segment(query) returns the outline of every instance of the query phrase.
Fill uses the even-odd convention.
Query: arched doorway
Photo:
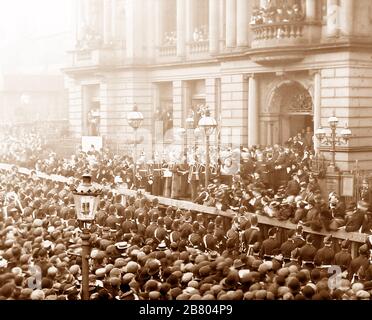
[[[281,84],[275,88],[271,101],[271,110],[279,115],[278,131],[279,135],[279,143],[284,144],[290,138],[295,136],[299,133],[304,133],[308,127],[313,131],[313,103],[312,98],[308,90],[302,86],[299,82],[293,81],[288,81]]]

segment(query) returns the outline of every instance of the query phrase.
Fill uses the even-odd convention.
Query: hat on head
[[[311,243],[314,241],[312,234],[308,234],[306,237],[306,242]]]
[[[131,246],[127,243],[129,242],[124,241],[122,242],[115,243],[116,248],[120,250],[125,250],[129,248]]]
[[[45,296],[45,294],[43,290],[37,289],[38,290],[34,290],[31,294],[31,300],[44,300]]]
[[[157,250],[163,251],[167,249],[167,245],[166,245],[165,241],[162,241],[162,243],[161,241],[157,247]]]
[[[258,223],[258,218],[256,214],[253,214],[250,219],[251,225],[257,225]]]
[[[279,230],[275,227],[271,228],[270,228],[268,232],[268,236],[274,236],[277,232]]]
[[[364,244],[360,247],[359,248],[358,252],[361,254],[367,254],[368,252],[368,248],[366,244]]]
[[[358,209],[365,210],[365,211],[369,209],[369,203],[363,200],[359,200],[361,201],[358,201],[357,205]]]
[[[363,290],[360,290],[356,293],[356,297],[361,300],[369,300],[370,298],[370,293],[367,291]]]
[[[323,241],[325,245],[326,244],[331,244],[332,242],[332,235],[329,235],[325,237]]]

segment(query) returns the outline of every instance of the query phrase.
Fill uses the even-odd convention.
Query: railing
[[[235,217],[236,212],[229,210],[225,212],[218,210],[217,208],[200,205],[187,201],[178,200],[145,194],[147,199],[152,200],[156,197],[161,205],[171,206],[186,210],[190,210],[211,215],[218,215],[229,218]],[[332,237],[343,240],[349,240],[353,243],[352,248],[352,255],[356,256],[358,244],[366,242],[368,235],[363,233],[353,232],[347,232],[343,230],[328,232],[317,232],[308,227],[304,227],[303,229],[305,233],[314,234],[324,236],[332,235]],[[281,228],[285,229],[296,230],[297,226],[288,221],[281,221],[264,216],[258,216],[258,220],[259,224]],[[40,178],[67,183],[69,178],[57,175],[50,175],[40,172],[36,172],[36,175]],[[126,196],[136,196],[137,191],[131,190],[124,188],[119,188],[115,190]],[[0,163],[0,170],[12,170],[13,165]],[[24,168],[19,168],[18,172],[29,176],[32,170]],[[249,216],[253,214],[249,213],[246,215]]]
[[[163,57],[176,56],[177,52],[177,46],[175,45],[163,45],[165,46],[161,46],[157,49],[159,49],[159,56]]]
[[[254,34],[254,40],[261,40],[284,39],[294,39],[303,37],[304,24],[297,22],[283,22],[281,23],[264,24],[252,25],[251,27]]]
[[[69,52],[72,57],[72,66],[90,66],[95,65],[93,66],[108,65],[113,65],[118,62],[119,59],[123,52],[124,48],[112,47],[101,47],[103,48],[90,49],[78,50],[74,50]]]
[[[75,54],[76,55],[75,58],[77,62],[86,61],[88,61],[92,59],[92,51],[90,50],[83,50],[81,51],[76,51]]]
[[[207,52],[209,51],[209,41],[207,40],[203,41],[201,41],[193,42],[189,44],[189,48],[190,54],[195,54]]]

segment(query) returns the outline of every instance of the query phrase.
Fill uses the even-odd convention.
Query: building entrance
[[[305,134],[305,132],[313,132],[313,101],[307,89],[302,86],[299,82],[293,81],[286,81],[277,87],[274,92],[271,101],[271,108],[272,112],[276,111],[279,116],[278,126],[278,140],[274,139],[281,144],[286,143],[290,138],[295,136],[299,133]]]

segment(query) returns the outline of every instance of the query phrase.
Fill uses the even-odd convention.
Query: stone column
[[[237,0],[237,45],[240,47],[247,47],[249,44],[249,22],[250,18],[249,16],[250,12],[249,7],[249,1],[247,0]]]
[[[195,0],[186,0],[186,42],[189,43],[193,41],[193,34],[195,25],[194,21],[195,17]]]
[[[155,3],[154,15],[155,17],[155,46],[158,47],[162,45],[163,43],[163,36],[164,36],[162,20],[163,14],[163,1],[161,0],[153,0]]]
[[[327,37],[334,37],[338,35],[339,21],[339,11],[338,0],[327,0]]]
[[[209,49],[211,54],[215,54],[218,53],[219,49],[219,4],[220,0],[209,0]]]
[[[347,36],[351,36],[353,32],[354,10],[354,5],[353,0],[340,0],[340,31],[341,35]]]
[[[226,30],[225,26],[226,16],[226,0],[221,0],[219,4],[220,5],[219,14],[220,27],[219,34],[220,41],[225,40],[225,36]],[[222,45],[225,46],[225,44]]]
[[[156,2],[152,1],[148,1],[146,2],[145,3],[146,7],[146,12],[145,16],[146,18],[147,24],[145,24],[147,29],[146,35],[147,51],[147,57],[152,60],[155,56],[155,49],[156,45],[155,42],[156,36],[155,38],[156,24],[156,19],[154,15]]]
[[[182,57],[186,55],[186,13],[185,15],[186,9],[186,0],[177,0],[177,56]]]
[[[267,145],[271,145],[275,144],[273,142],[273,125],[274,125],[272,121],[268,121],[266,122],[267,128]]]
[[[306,20],[309,21],[313,21],[317,20],[317,1],[311,0],[306,0]]]
[[[111,0],[111,22],[112,36],[112,40],[115,42],[117,39],[116,31],[117,25],[117,6],[118,4],[116,0]]]
[[[235,47],[236,45],[236,0],[226,0],[226,47],[231,48]]]
[[[112,0],[104,0],[103,7],[103,32],[104,44],[106,45],[111,43],[112,41],[112,17],[113,19],[112,12]]]
[[[259,123],[258,110],[257,80],[254,74],[249,77],[248,100],[248,143],[249,147],[259,144],[258,133],[258,121]]]
[[[320,126],[321,124],[321,76],[320,71],[316,71],[314,75],[314,87],[313,116],[314,130],[313,128],[314,135],[316,131]],[[317,154],[319,150],[319,142],[314,137],[314,149]]]

